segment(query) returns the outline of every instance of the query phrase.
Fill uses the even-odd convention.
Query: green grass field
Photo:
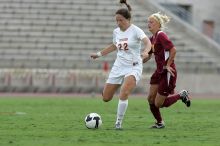
[[[193,99],[191,108],[186,108],[181,101],[171,107],[161,110],[166,124],[166,129],[148,129],[154,122],[153,118],[150,112],[145,98],[134,98],[130,97],[129,104],[123,126],[124,130],[120,131],[114,130],[115,115],[118,100],[114,99],[112,102],[105,103],[99,98],[46,98],[41,97],[31,98],[6,98],[0,97],[0,146],[112,146],[116,145],[133,146],[220,146],[220,99],[214,99],[209,100],[205,99]],[[103,124],[101,128],[96,130],[87,129],[84,124],[84,117],[91,112],[97,112],[102,116]]]

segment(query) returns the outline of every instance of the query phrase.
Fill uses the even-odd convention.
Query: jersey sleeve
[[[114,29],[113,34],[113,44],[116,45],[116,33]]]
[[[166,51],[168,51],[174,47],[173,43],[172,42],[164,32],[162,32],[158,34],[158,38],[161,43],[161,44]]]
[[[136,26],[137,38],[140,40],[144,39],[143,38],[147,37],[143,30],[137,27]]]

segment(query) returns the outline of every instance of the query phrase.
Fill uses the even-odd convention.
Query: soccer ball
[[[85,124],[88,129],[98,129],[102,124],[101,116],[99,114],[95,113],[92,113],[88,114],[85,118]]]

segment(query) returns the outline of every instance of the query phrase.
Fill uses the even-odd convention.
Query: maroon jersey
[[[165,33],[161,31],[158,31],[155,35],[150,38],[150,40],[152,44],[152,53],[154,53],[155,57],[155,59],[157,67],[156,71],[159,73],[162,73],[164,68],[164,66],[166,66],[168,58],[169,58],[169,50],[175,46],[173,44]],[[175,68],[175,66],[174,61],[171,65],[171,67]]]

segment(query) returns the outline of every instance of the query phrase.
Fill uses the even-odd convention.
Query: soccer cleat
[[[149,128],[160,129],[165,128],[165,124],[164,121],[162,121],[158,123],[157,121],[154,125],[153,125]]]
[[[183,90],[178,94],[180,95],[180,99],[181,99],[183,103],[185,103],[187,107],[190,107],[191,103],[189,96],[189,92],[187,90]]]
[[[120,122],[116,122],[115,127],[116,130],[122,130],[122,126]]]

